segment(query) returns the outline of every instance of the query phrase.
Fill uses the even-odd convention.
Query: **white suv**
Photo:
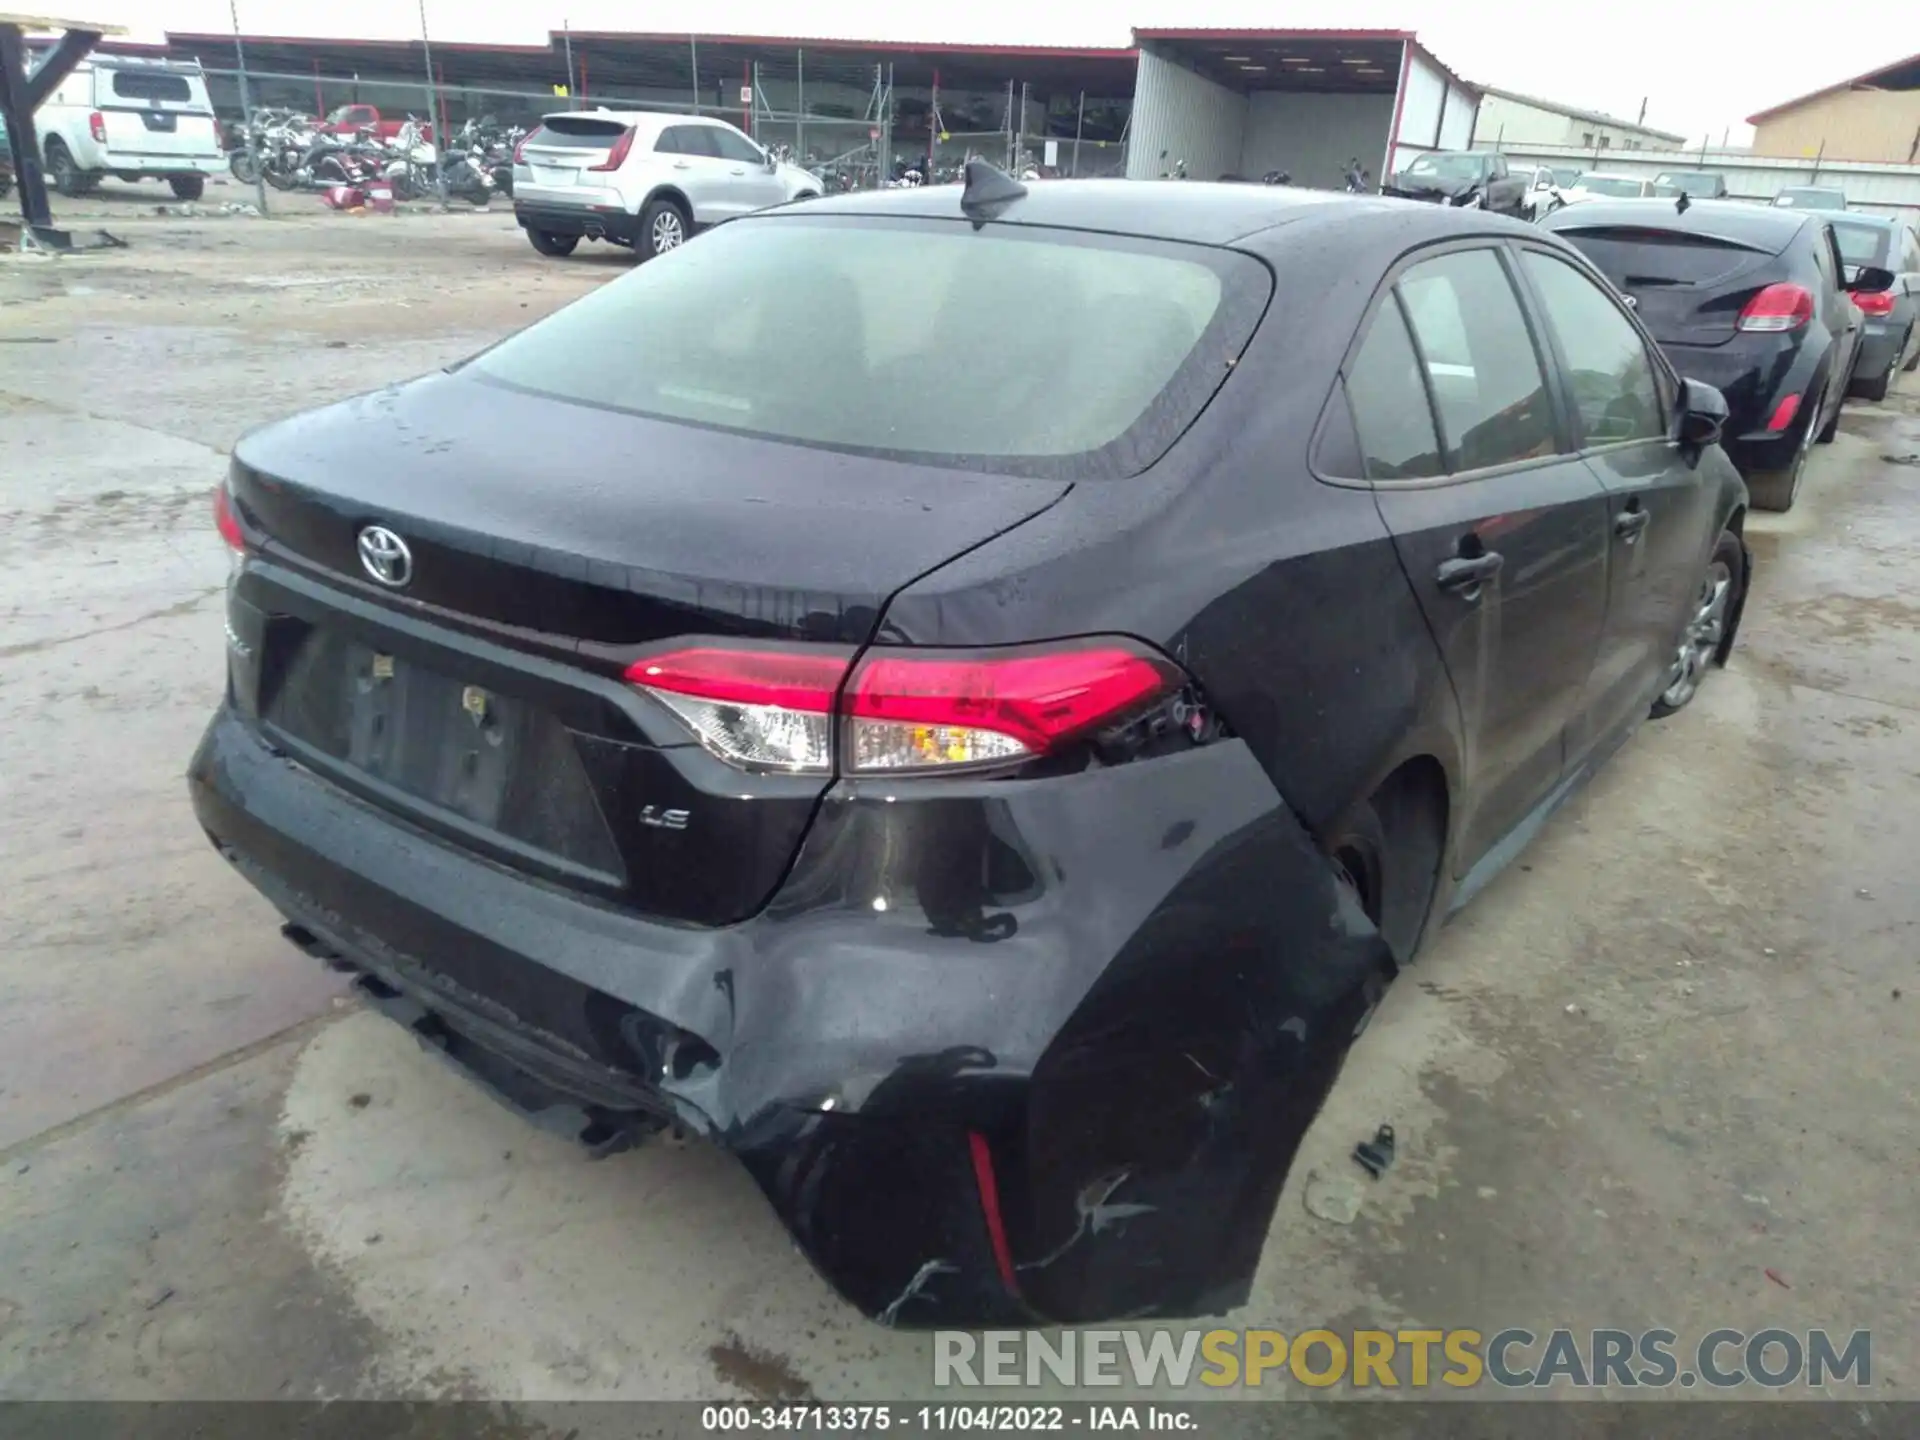
[[[821,194],[822,186],[816,175],[775,159],[737,128],[711,118],[674,114],[596,110],[549,114],[518,146],[514,160],[512,189],[516,218],[536,250],[549,257],[570,255],[582,238],[607,240],[634,248],[643,260],[680,245],[695,231],[747,212]]]
[[[226,172],[228,164],[199,64],[97,54],[74,68],[36,113],[47,177],[61,195],[74,196],[89,192],[108,174],[127,181],[149,178],[166,178],[177,197],[190,200],[201,197],[207,176]]]

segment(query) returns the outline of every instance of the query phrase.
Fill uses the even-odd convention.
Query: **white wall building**
[[[1588,150],[1678,150],[1686,144],[1685,138],[1606,115],[1504,90],[1487,88],[1480,99],[1472,143],[1483,148],[1529,145],[1567,146]]]

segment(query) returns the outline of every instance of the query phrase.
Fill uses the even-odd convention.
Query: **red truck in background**
[[[395,140],[408,117],[384,118],[376,106],[361,104],[350,104],[338,107],[315,126],[316,131],[348,139],[365,132],[383,142]],[[431,121],[421,121],[419,125],[420,140],[430,142],[434,139]]]

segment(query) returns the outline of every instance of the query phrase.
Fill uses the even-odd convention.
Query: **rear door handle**
[[[1495,577],[1503,566],[1503,557],[1497,552],[1486,552],[1472,557],[1455,557],[1442,562],[1437,573],[1437,582],[1442,590],[1466,594],[1468,598],[1474,598],[1483,583]]]
[[[1652,512],[1642,509],[1629,509],[1618,513],[1614,523],[1614,534],[1630,542],[1637,538],[1650,522]]]

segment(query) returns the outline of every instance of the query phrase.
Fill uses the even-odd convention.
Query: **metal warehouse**
[[[351,102],[453,123],[484,114],[519,122],[568,105],[667,107],[728,118],[768,145],[785,144],[807,162],[885,172],[907,161],[947,170],[974,154],[1063,176],[1114,175],[1149,178],[1181,169],[1194,180],[1286,169],[1299,184],[1338,188],[1349,159],[1379,177],[1415,151],[1468,145],[1480,94],[1435,59],[1409,30],[1137,30],[1132,49],[890,43],[802,38],[553,31],[544,45],[329,40],[172,32],[164,45],[109,47],[201,62],[215,103],[225,113],[239,112],[238,69],[243,54],[256,103],[325,112]]]

